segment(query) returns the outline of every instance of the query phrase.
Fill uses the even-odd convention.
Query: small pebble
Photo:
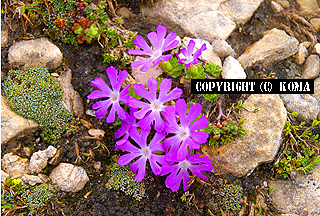
[[[59,74],[57,73],[51,73],[51,76],[55,77],[59,77]]]

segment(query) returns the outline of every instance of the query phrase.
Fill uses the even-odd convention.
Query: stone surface
[[[28,184],[32,186],[36,185],[38,183],[45,183],[39,176],[29,175],[24,175],[21,177],[21,181],[25,184]]]
[[[295,1],[299,4],[301,11],[306,12],[310,12],[308,13],[312,12],[316,13],[319,8],[318,3],[317,5],[317,0],[297,0]]]
[[[215,53],[220,57],[223,58],[230,56],[230,55],[233,56],[235,55],[235,53],[233,49],[227,42],[227,41],[219,39],[214,39],[211,44]]]
[[[46,38],[39,38],[41,39],[30,40],[17,42],[10,47],[8,55],[9,64],[10,64],[12,68],[17,69],[26,70],[34,66],[42,67],[46,68],[50,70],[57,68],[62,62],[62,54],[58,47],[52,43]]]
[[[7,45],[8,41],[8,28],[3,26],[2,25],[1,32],[1,47],[5,47]]]
[[[262,66],[266,66],[279,61],[287,58],[295,54],[298,50],[299,41],[297,39],[286,34],[283,30],[273,29],[266,33],[262,39],[256,42],[251,46],[247,48],[243,54],[238,58],[239,63],[240,62],[244,69],[247,69],[248,67],[261,65]]]
[[[310,55],[307,59],[304,66],[302,70],[301,78],[304,79],[314,79],[318,77],[320,72],[320,59],[318,55]]]
[[[306,58],[308,55],[308,51],[306,47],[301,43],[300,42],[298,52],[296,53],[295,58],[295,62],[300,65],[304,63]]]
[[[202,149],[204,155],[209,156],[212,160],[213,170],[211,171],[218,175],[230,173],[235,176],[240,177],[252,172],[260,163],[272,161],[277,153],[281,142],[281,134],[286,120],[287,112],[279,96],[277,95],[266,94],[264,95],[251,95],[244,103],[245,107],[252,111],[255,108],[259,108],[260,112],[241,111],[241,117],[246,120],[242,128],[246,129],[247,135],[241,137],[231,143],[228,143],[218,148],[212,148],[206,145]]]
[[[240,63],[234,58],[231,56],[230,56],[226,58],[223,64],[221,75],[223,78],[224,79],[246,79],[246,74]]]
[[[46,150],[35,152],[32,156],[30,160],[30,163],[29,167],[30,173],[38,173],[42,171],[42,169],[46,167],[49,158],[50,158],[54,156],[57,150],[57,149],[52,146],[49,146]]]
[[[1,169],[1,176],[0,174],[1,179],[1,183],[3,183],[7,177],[8,177],[10,176]]]
[[[91,136],[99,138],[103,138],[105,134],[105,131],[101,129],[90,129],[88,132]]]
[[[305,175],[301,172],[295,181],[289,180],[291,179],[268,180],[269,187],[275,187],[274,191],[271,196],[271,200],[275,205],[280,212],[285,213],[300,215],[314,215],[312,216],[320,215],[320,166],[319,164],[313,167],[317,168],[311,174]]]
[[[55,187],[56,188],[66,192],[77,192],[81,190],[82,190],[85,185],[89,180],[89,179],[85,170],[81,167],[66,163],[60,163],[55,169],[54,168],[49,176],[49,177],[52,181],[52,182]]]
[[[291,112],[296,112],[298,113],[297,120],[301,122],[301,121],[305,121],[307,122],[311,121],[318,116],[320,110],[318,101],[315,98],[308,94],[281,94],[280,96],[288,111]]]
[[[314,47],[315,50],[318,55],[320,55],[320,43],[317,43]]]
[[[258,7],[263,0],[232,0],[228,1],[222,0],[199,0],[195,1],[191,0],[168,0],[164,1],[158,1],[152,8],[142,7],[141,11],[148,21],[156,26],[159,24],[165,25],[169,31],[177,32],[178,35],[183,35],[195,38],[201,38],[207,40],[218,39],[227,39],[232,32],[236,27],[237,24],[243,24],[250,19],[253,13]]]
[[[132,75],[134,79],[135,79],[137,83],[139,83],[143,84],[147,89],[148,85],[148,79],[154,77],[152,78],[156,78],[159,76],[163,73],[162,66],[161,68],[160,64],[159,64],[154,67],[152,67],[146,72],[141,72],[140,69],[143,66],[136,67],[132,67]],[[140,60],[144,59],[143,57],[137,56],[136,60]]]
[[[16,155],[11,154],[13,153],[9,153],[4,155],[2,160],[1,161],[1,169],[5,172],[11,177],[16,178],[18,178],[29,172],[29,162],[27,158],[22,158]]]
[[[282,5],[274,1],[271,1],[271,7],[275,14],[276,13],[280,13],[284,8],[281,6]]]
[[[314,19],[310,19],[310,23],[314,26],[317,31],[319,31],[320,29],[320,18],[312,18]]]
[[[187,47],[188,43],[189,45],[190,40],[193,40],[195,43],[194,53],[198,48],[199,50],[204,43],[206,44],[206,50],[202,52],[201,56],[198,58],[200,59],[206,63],[210,63],[211,62],[216,64],[220,66],[221,67],[222,65],[221,60],[218,55],[214,52],[214,50],[212,46],[208,41],[201,39],[196,39],[188,37],[184,37],[182,40],[182,47]]]
[[[61,86],[63,91],[62,99],[62,103],[65,108],[70,112],[74,113],[76,117],[80,118],[83,116],[84,112],[84,107],[83,102],[80,95],[74,88],[71,83],[72,75],[70,68],[69,70],[65,71],[62,75],[57,78],[57,80]]]
[[[137,16],[135,14],[126,7],[123,7],[119,8],[116,12],[117,15],[124,18],[128,19],[132,17]]]
[[[320,77],[316,78],[318,79],[315,79],[314,84],[314,94],[311,95],[320,103]]]
[[[289,8],[290,6],[290,4],[288,0],[277,0],[275,1],[281,5],[281,6],[285,8]]]
[[[24,118],[17,114],[12,111],[5,101],[5,97],[1,95],[1,144],[5,144],[7,142],[12,139],[19,138],[34,132],[38,129],[39,126],[37,122]]]

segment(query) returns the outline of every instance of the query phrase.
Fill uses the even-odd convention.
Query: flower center
[[[189,129],[187,126],[186,128],[180,127],[178,132],[177,135],[181,138],[179,139],[184,140],[188,137],[189,137]]]
[[[150,151],[149,147],[144,147],[146,148],[141,149],[141,153],[143,157],[148,158],[150,158],[151,154],[151,149]]]
[[[157,50],[153,53],[152,57],[155,59],[161,56],[162,54],[161,50]]]
[[[152,111],[154,111],[158,112],[162,110],[163,106],[158,100],[155,100],[155,101],[151,103],[151,107]]]
[[[120,98],[119,92],[112,92],[110,96],[110,98],[112,102],[112,103],[119,102],[119,96]]]
[[[183,161],[179,163],[179,167],[183,169],[188,169],[190,165],[190,163],[186,160]]]

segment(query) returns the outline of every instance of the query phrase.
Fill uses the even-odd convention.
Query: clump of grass
[[[62,106],[62,89],[56,79],[49,74],[48,70],[40,67],[33,67],[26,71],[16,70],[10,70],[7,77],[2,84],[2,88],[4,91],[7,102],[14,112],[26,118],[31,119],[39,123],[39,126],[42,131],[41,136],[46,140],[52,142],[58,141],[63,133],[63,132],[67,131],[67,133],[75,133],[77,130],[75,119],[72,113],[69,113],[67,109]]]

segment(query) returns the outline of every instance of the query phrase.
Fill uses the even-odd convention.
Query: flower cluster
[[[92,86],[99,88],[88,95],[89,99],[107,98],[106,100],[100,101],[93,104],[92,108],[97,109],[96,114],[96,118],[104,118],[110,106],[111,106],[107,119],[108,124],[114,122],[116,112],[121,120],[121,126],[115,134],[117,140],[115,149],[129,152],[118,159],[118,165],[123,166],[130,164],[129,167],[136,174],[135,181],[139,182],[143,180],[145,176],[147,161],[150,166],[152,171],[156,175],[168,175],[166,181],[166,186],[173,191],[178,191],[182,180],[184,191],[189,188],[190,175],[193,174],[206,181],[207,177],[203,175],[202,171],[212,171],[211,160],[207,157],[200,157],[200,154],[194,154],[194,149],[200,149],[201,145],[205,143],[209,135],[205,132],[198,131],[207,127],[209,122],[205,116],[199,117],[203,108],[199,103],[191,104],[189,111],[185,100],[180,98],[182,94],[182,90],[176,87],[172,89],[172,80],[163,78],[159,87],[157,80],[153,78],[148,79],[148,90],[141,84],[135,83],[133,86],[134,93],[145,99],[142,101],[129,96],[129,84],[120,91],[120,88],[127,76],[127,70],[119,71],[112,67],[108,67],[107,72],[112,89],[99,77],[92,81]],[[133,67],[141,66],[141,71],[147,71],[151,66],[153,67],[163,61],[168,61],[172,56],[171,54],[163,55],[163,53],[177,46],[179,42],[176,38],[176,33],[169,33],[166,38],[166,27],[159,25],[156,32],[150,32],[147,37],[153,45],[152,49],[140,35],[135,38],[135,44],[143,50],[130,50],[129,53],[133,55],[148,55],[150,58],[134,62],[130,65]],[[206,49],[205,45],[192,55],[195,44],[192,40],[186,49],[181,49],[182,54],[179,58],[179,62],[188,66],[195,64],[202,51]],[[131,108],[128,114],[120,105],[120,101]],[[168,105],[168,103],[177,100],[175,105]]]

